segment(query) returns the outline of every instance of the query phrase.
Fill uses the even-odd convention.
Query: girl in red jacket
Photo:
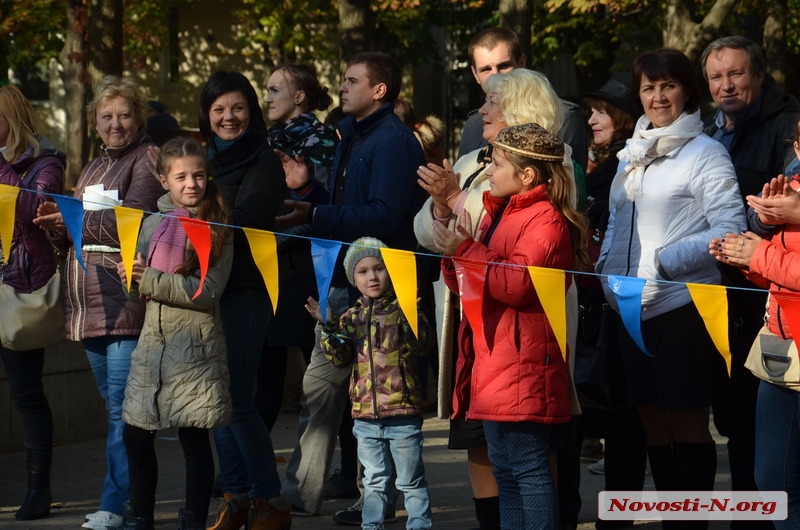
[[[437,221],[434,228],[436,246],[447,256],[486,263],[487,267],[482,302],[483,336],[474,334],[467,318],[462,320],[459,335],[460,353],[453,401],[455,418],[482,420],[500,495],[501,524],[504,529],[555,529],[558,521],[557,498],[549,456],[553,426],[570,421],[570,403],[568,391],[568,369],[526,267],[534,266],[565,270],[588,264],[583,237],[586,220],[575,208],[575,185],[572,177],[563,165],[564,144],[536,123],[505,128],[495,139],[491,166],[486,170],[491,187],[483,196],[486,213],[477,240],[470,237],[468,213],[462,212],[452,229]],[[446,256],[442,262],[445,282],[455,293],[458,286],[454,261]]]

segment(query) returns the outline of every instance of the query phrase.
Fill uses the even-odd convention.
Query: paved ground
[[[0,455],[0,528],[12,530],[43,529],[77,529],[83,521],[84,514],[96,510],[105,470],[103,439],[58,446],[54,450],[53,486],[54,502],[51,517],[39,521],[16,522],[13,515],[24,496],[25,488],[24,456],[20,453]],[[468,530],[476,527],[464,452],[447,450],[447,421],[429,418],[424,422],[425,446],[424,457],[434,512],[434,529]],[[157,446],[160,468],[157,513],[157,529],[162,530],[174,528],[177,523],[177,511],[183,499],[183,461],[179,442],[173,433],[166,432],[158,439]],[[297,413],[282,413],[272,433],[281,474],[296,440]],[[597,493],[603,486],[602,477],[586,472],[587,464],[582,464],[582,490],[583,504],[579,530],[593,529],[596,516]],[[322,516],[294,519],[293,530],[311,530],[329,528],[343,528],[332,522],[331,514],[346,507],[353,501],[325,501]],[[724,439],[718,439],[719,464],[716,490],[729,490],[729,479]],[[642,530],[655,530],[661,526],[656,523],[640,523]],[[398,530],[404,527],[402,518],[389,526]],[[711,530],[722,530],[727,524],[713,523]],[[216,501],[212,500],[211,512],[216,512]],[[652,482],[648,475],[647,488],[652,490]]]

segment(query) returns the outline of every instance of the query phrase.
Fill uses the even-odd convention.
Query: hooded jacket
[[[215,428],[224,426],[229,422],[232,406],[228,388],[229,380],[225,340],[218,305],[230,273],[233,254],[230,238],[226,248],[207,272],[202,292],[196,299],[192,299],[199,286],[199,275],[185,276],[167,273],[150,267],[145,268],[140,282],[132,285],[131,300],[144,299],[146,306],[144,325],[136,347],[131,356],[131,362],[122,409],[122,417],[125,423],[147,430],[159,430],[175,427]],[[153,214],[143,222],[136,249],[146,260],[153,231],[165,217]],[[177,209],[166,193],[158,202],[160,212],[166,213]]]
[[[68,339],[74,341],[103,336],[134,336],[139,334],[144,316],[144,307],[126,297],[117,272],[117,265],[121,260],[119,249],[120,243],[114,209],[84,210],[81,249],[70,246],[66,264],[67,278],[65,305]],[[155,211],[158,197],[163,194],[163,188],[148,166],[147,148],[155,145],[142,129],[129,144],[120,148],[101,147],[101,156],[89,162],[83,169],[74,193],[75,198],[83,198],[85,187],[102,183],[104,190],[117,190],[122,206],[149,212]],[[80,251],[86,268],[85,272],[76,258],[76,253]],[[68,244],[65,234],[57,243]]]
[[[340,368],[352,365],[350,396],[352,403],[352,418],[357,419],[377,419],[395,416],[421,416],[423,412],[421,386],[419,373],[420,357],[427,353],[433,341],[433,334],[423,313],[419,312],[418,330],[419,336],[415,336],[400,308],[396,294],[391,290],[377,300],[362,295],[355,305],[343,314],[337,323],[323,328],[320,344],[326,356],[333,365]]]
[[[459,246],[453,255],[467,260],[488,263],[482,305],[484,337],[476,337],[467,318],[462,319],[459,332],[459,351],[453,400],[453,417],[504,422],[564,423],[570,420],[571,412],[567,366],[526,267],[534,266],[565,270],[572,269],[573,258],[567,222],[548,200],[546,186],[540,185],[522,195],[512,195],[503,211],[505,199],[492,197],[488,191],[483,194],[487,214],[481,224],[481,233],[486,234],[495,219],[501,216],[486,246],[469,238]],[[453,292],[458,292],[458,278],[451,258],[443,258],[442,265],[445,283]]]
[[[44,230],[33,224],[33,219],[37,217],[37,207],[45,201],[52,200],[47,194],[63,194],[65,155],[58,151],[43,149],[37,158],[33,158],[33,149],[29,147],[19,159],[10,164],[0,154],[0,184],[33,190],[33,191],[20,190],[17,197],[13,238],[10,244],[1,243],[7,258],[6,264],[0,263],[0,278],[4,284],[11,285],[17,292],[30,293],[44,286],[56,272],[56,258],[54,250]]]

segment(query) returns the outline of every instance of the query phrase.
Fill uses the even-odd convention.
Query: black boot
[[[26,497],[20,508],[16,513],[15,518],[20,521],[40,519],[49,516],[52,497],[50,486],[50,477],[52,458],[52,449],[48,450],[27,450],[26,455],[28,486]]]
[[[178,522],[179,522],[177,530],[205,530],[205,519],[201,520],[195,517],[193,512],[184,508],[179,508]]]
[[[647,448],[650,465],[654,483],[657,491],[674,491],[680,489],[678,471],[672,445],[664,445],[660,446],[648,446]],[[683,530],[685,521],[662,521],[662,530]]]
[[[674,443],[674,456],[679,478],[679,489],[687,491],[712,491],[714,487],[717,461],[716,446],[713,441],[705,443]],[[706,521],[680,521],[682,530],[706,530],[710,522]]]
[[[123,523],[119,530],[154,530],[154,517],[139,517],[129,503],[125,501],[123,508],[124,514]]]
[[[479,530],[500,530],[500,518],[499,497],[490,497],[486,498],[473,498],[475,506],[475,511],[476,517],[479,523]]]

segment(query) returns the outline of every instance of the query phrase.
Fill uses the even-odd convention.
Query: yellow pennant
[[[139,232],[144,212],[142,210],[119,206],[114,206],[121,252],[121,257],[125,269],[128,289],[130,291],[132,279],[132,268],[136,255],[136,250]]]
[[[259,269],[264,280],[273,308],[273,315],[277,310],[279,291],[279,272],[277,250],[277,243],[275,233],[256,229],[244,227],[243,229],[249,242],[251,252],[255,263]]]
[[[4,185],[0,184],[0,243],[3,244],[3,257],[4,263],[7,263],[10,254],[11,244],[13,236],[15,220],[16,202],[20,189],[14,186]]]
[[[529,266],[527,268],[546,316],[552,328],[562,353],[563,360],[567,361],[567,336],[565,271]]]
[[[728,325],[728,306],[725,286],[691,283],[687,283],[686,286],[699,313],[703,319],[708,332],[718,351],[725,361],[729,377],[731,370],[731,356],[729,344]]]
[[[382,257],[390,277],[401,308],[414,334],[418,337],[418,323],[416,265],[414,252],[385,248],[380,248]]]

